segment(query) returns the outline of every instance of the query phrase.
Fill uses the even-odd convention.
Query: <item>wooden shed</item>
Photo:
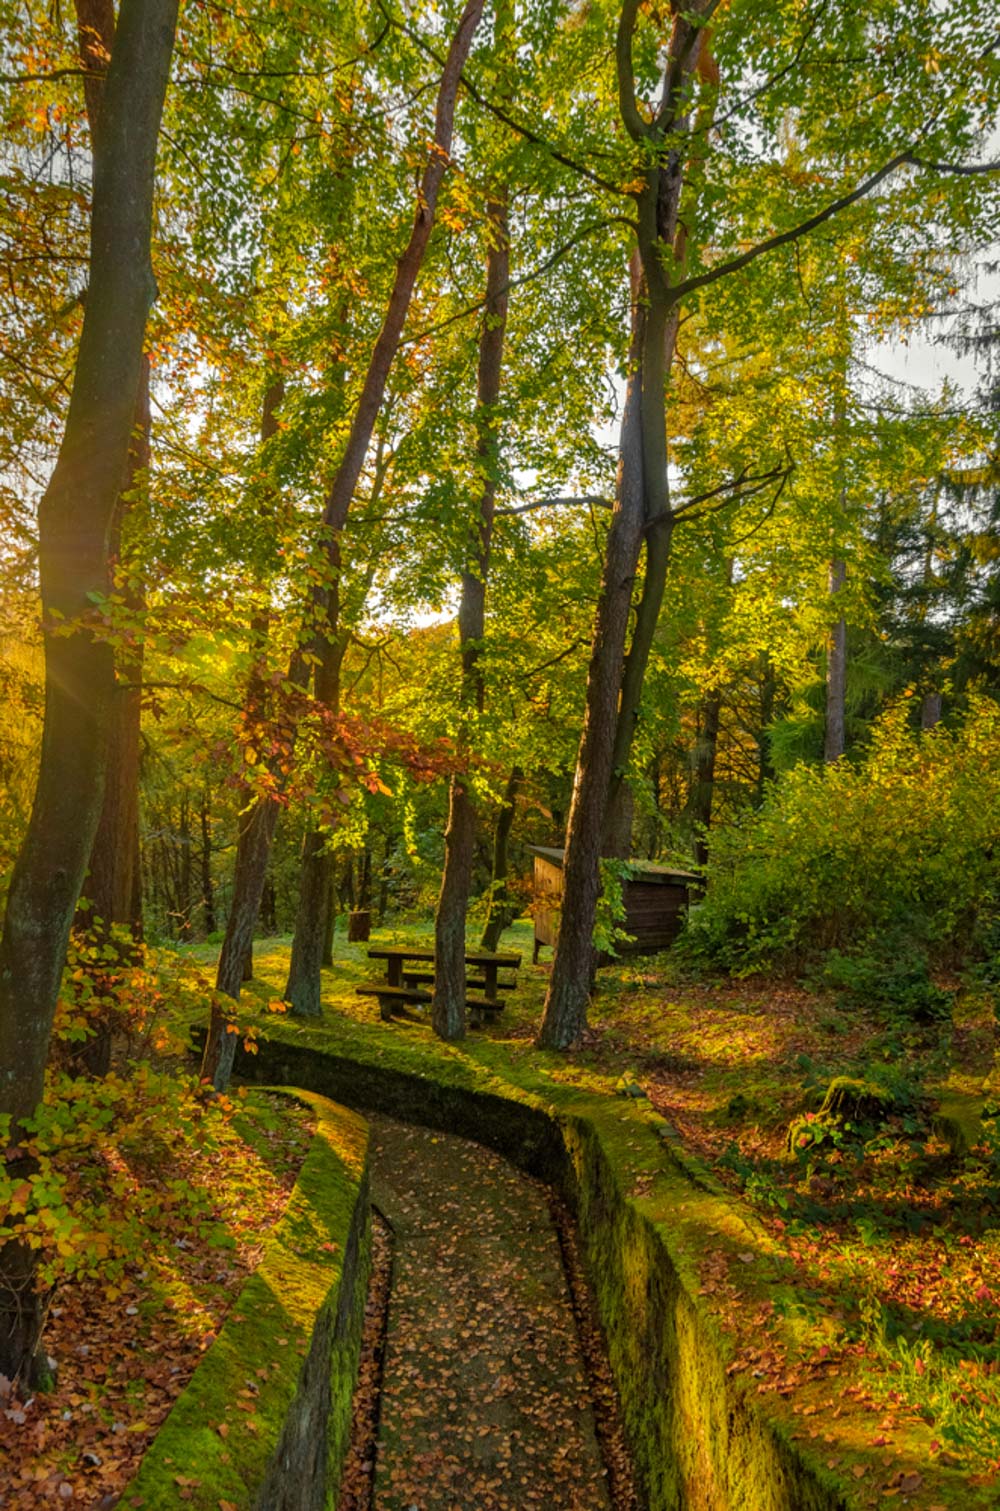
[[[641,955],[655,953],[668,947],[679,934],[692,891],[701,886],[698,875],[639,860],[629,860],[634,875],[624,883],[625,930],[631,937],[629,942],[618,946],[621,955]],[[534,857],[534,957],[537,961],[540,946],[555,944],[563,890],[564,849],[542,846],[527,846]]]

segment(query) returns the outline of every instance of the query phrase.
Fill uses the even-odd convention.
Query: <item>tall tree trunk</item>
[[[687,809],[695,832],[695,849],[698,865],[704,866],[708,857],[707,832],[710,826],[714,796],[715,772],[722,699],[720,691],[713,691],[703,701],[700,711],[699,727],[694,756],[692,785]]]
[[[477,435],[477,470],[482,481],[475,532],[470,544],[471,561],[463,573],[458,617],[462,681],[461,698],[465,713],[484,709],[485,690],[480,663],[480,648],[485,632],[485,599],[498,476],[499,448],[497,409],[500,393],[510,274],[507,202],[505,194],[490,201],[487,208],[488,244],[486,266],[486,293],[478,356],[476,423]],[[433,1029],[443,1038],[454,1041],[465,1034],[465,940],[468,900],[471,887],[477,820],[475,799],[467,769],[452,775],[449,794],[449,814],[445,837],[445,861],[435,922],[435,979],[431,1013]],[[464,717],[459,753],[466,764],[473,756]]]
[[[410,238],[399,259],[382,329],[376,342],[341,460],[326,499],[322,521],[328,536],[329,587],[314,596],[316,698],[339,714],[340,670],[346,643],[340,620],[341,538],[381,409],[391,368],[399,345],[417,279],[435,219],[437,199],[450,156],[457,91],[484,0],[467,0],[451,43],[439,85],[433,142],[422,174]],[[308,835],[303,855],[299,905],[285,998],[295,1016],[314,1017],[320,1015],[323,912],[329,866],[325,836],[317,831]]]
[[[767,783],[774,779],[774,766],[771,745],[770,727],[774,719],[777,690],[777,679],[769,656],[765,651],[761,656],[762,666],[760,703],[760,729],[758,737],[758,775],[756,801],[759,807],[763,802]]]
[[[824,759],[826,763],[836,762],[845,752],[845,713],[847,658],[847,630],[845,617],[841,614],[834,624],[828,641],[826,687],[826,705]],[[839,558],[830,561],[829,588],[831,600],[835,605],[846,579],[846,562]]]
[[[219,999],[224,998],[238,1005],[248,955],[252,958],[253,938],[279,806],[277,800],[254,800],[240,819],[231,905],[218,966],[208,1034],[201,1069],[201,1079],[210,1081],[216,1090],[223,1091],[229,1085],[238,1037],[233,1020],[235,1009]]]
[[[647,312],[639,300],[638,280],[634,278],[632,362],[623,413],[615,504],[609,531],[587,684],[584,722],[567,827],[562,910],[551,976],[537,1042],[543,1047],[566,1048],[579,1040],[585,1026],[593,956],[592,936],[600,885],[600,860],[629,616],[643,527],[641,369]]]
[[[641,0],[624,0],[616,40],[619,104],[623,125],[643,155],[641,187],[636,190],[637,252],[633,264],[633,324],[629,382],[623,415],[616,499],[609,534],[589,672],[584,721],[567,832],[562,913],[547,997],[537,1040],[542,1047],[569,1048],[583,1034],[594,963],[592,936],[600,885],[600,853],[607,837],[622,846],[625,826],[619,811],[612,819],[615,835],[607,835],[609,801],[617,810],[638,712],[642,683],[665,585],[672,529],[667,478],[665,393],[680,311],[671,281],[687,257],[686,233],[679,217],[685,170],[673,136],[684,133],[693,101],[693,77],[703,49],[705,30],[698,21],[710,2],[675,11],[664,73],[663,99],[650,121],[636,101],[633,44]],[[625,652],[633,585],[643,534],[647,545],[645,582],[626,673]]]
[[[200,867],[203,916],[203,924],[206,935],[215,933],[216,921],[215,901],[211,862],[212,856],[212,835],[208,791],[203,789],[200,811],[201,845],[200,852]]]
[[[331,860],[328,876],[327,894],[325,908],[323,944],[321,966],[332,969],[333,963],[333,947],[337,914],[336,897],[336,889],[333,864]]]
[[[144,330],[155,287],[149,262],[156,147],[176,24],[177,0],[123,0],[95,138],[88,293],[65,430],[53,474],[39,508],[39,565],[45,653],[45,714],[38,780],[29,824],[11,879],[0,949],[0,1111],[12,1117],[10,1144],[17,1146],[24,1121],[41,1101],[50,1034],[72,920],[100,814],[114,686],[113,652],[85,626],[94,594],[109,590],[107,536],[126,474],[141,370]],[[0,1372],[13,1379],[28,1369],[37,1348],[44,1313],[33,1284],[34,1255],[13,1240],[0,1250]],[[25,1161],[8,1160],[8,1174],[16,1177],[27,1169]]]
[[[228,1086],[235,1054],[236,1034],[230,1031],[234,1012],[219,1000],[220,994],[238,1004],[243,983],[253,979],[253,939],[265,884],[279,804],[272,795],[254,797],[239,818],[236,856],[226,930],[216,974],[216,997],[213,1002],[201,1071],[202,1079],[211,1081],[216,1090],[223,1091]],[[269,699],[264,660],[270,617],[268,609],[259,607],[251,621],[251,666],[246,695],[246,727],[251,730],[266,720]],[[262,451],[278,432],[280,406],[285,395],[282,377],[274,376],[265,388],[261,413],[260,438]],[[305,683],[308,665],[297,648],[289,668],[289,681],[297,686]]]
[[[106,997],[112,990],[114,972],[109,973],[110,956],[117,956],[124,962],[135,959],[136,947],[142,937],[141,878],[138,874],[139,768],[143,650],[141,641],[117,652],[115,691],[111,711],[108,750],[102,807],[90,854],[85,889],[90,908],[80,921],[102,948],[101,960],[92,970],[96,995]],[[148,471],[150,455],[149,360],[143,356],[126,484],[116,504],[108,542],[112,572],[121,559],[124,531],[133,491]],[[105,1076],[110,1068],[113,1034],[113,1013],[105,1011],[94,1025],[94,1034],[81,1049],[80,1062],[93,1076]],[[143,606],[143,593],[133,585],[132,572],[126,572],[124,580],[115,582],[130,612],[137,615]],[[128,943],[122,939],[121,930],[128,929]]]
[[[523,776],[522,768],[515,766],[511,771],[497,815],[494,832],[490,895],[487,918],[481,940],[481,948],[495,953],[502,934],[510,925],[515,915],[507,885],[508,867],[508,845],[516,811],[516,802]]]
[[[192,874],[192,862],[193,858],[189,803],[186,793],[181,798],[179,833],[179,887],[177,905],[177,934],[180,939],[189,939],[191,932],[191,915],[193,903]]]

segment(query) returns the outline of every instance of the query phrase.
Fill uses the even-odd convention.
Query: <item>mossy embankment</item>
[[[123,1504],[141,1504],[145,1511],[175,1511],[180,1504],[207,1511],[229,1504],[244,1511],[323,1511],[331,1505],[350,1434],[352,1399],[370,1261],[369,1136],[365,1119],[315,1093],[294,1091],[316,1114],[317,1127],[285,1214],[271,1236],[259,1267],[244,1285],[220,1333],[167,1418],[123,1497]]]
[[[463,1045],[443,1045],[422,1025],[383,1024],[329,1010],[316,1024],[261,1015],[259,1054],[241,1058],[240,1074],[312,1087],[343,1102],[478,1139],[560,1188],[577,1215],[641,1486],[649,1506],[744,1507],[760,1511],[879,1505],[886,1491],[908,1505],[990,1506],[989,1494],[954,1470],[931,1461],[931,1431],[916,1422],[886,1439],[868,1408],[852,1406],[853,1362],[837,1344],[837,1328],[826,1312],[797,1290],[782,1251],[759,1222],[681,1148],[669,1125],[641,1098],[611,1096],[571,1062],[540,1054],[525,1042],[480,1038]]]

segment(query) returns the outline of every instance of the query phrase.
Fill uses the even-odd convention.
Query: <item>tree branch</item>
[[[630,217],[617,215],[608,217],[585,227],[561,245],[537,267],[515,278],[511,278],[499,292],[504,294],[541,276],[559,262],[564,255],[588,236],[606,229],[609,224],[623,223],[634,231],[637,225]],[[400,345],[413,344],[481,311],[486,305],[486,299],[480,299],[465,307],[459,312],[404,339]]]
[[[729,494],[734,496],[725,498],[718,504],[693,517],[700,518],[735,501],[736,495],[744,499],[755,495],[773,482],[781,480],[782,486],[794,469],[794,463],[790,461],[783,467],[776,467],[763,474],[751,475],[745,468],[736,476],[674,507],[671,512],[674,519],[687,515],[689,511],[723,494]]]
[[[542,148],[556,161],[606,191],[619,197],[628,197],[628,191],[604,178],[565,154],[529,126],[512,116],[500,106],[486,98],[463,71],[460,77],[463,86],[470,97],[524,139]],[[390,25],[403,32],[419,48],[440,66],[444,63],[442,56],[415,31],[405,23],[392,16],[386,8],[383,0],[379,0],[379,6]]]
[[[509,517],[522,515],[545,508],[569,506],[597,506],[609,509],[613,508],[613,502],[604,495],[587,495],[583,496],[562,496],[549,498],[522,505],[495,509],[495,517]]]

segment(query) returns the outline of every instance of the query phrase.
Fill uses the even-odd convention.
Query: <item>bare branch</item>
[[[744,467],[737,476],[683,502],[672,509],[674,519],[688,515],[689,511],[723,494],[728,495],[711,508],[703,510],[692,518],[702,518],[734,501],[746,499],[762,491],[771,483],[781,479],[782,485],[794,469],[794,463],[790,461],[785,466],[773,468],[762,474],[752,475]]]
[[[500,508],[495,511],[495,517],[524,515],[530,512],[552,507],[595,506],[611,509],[613,505],[612,501],[603,495],[586,495],[584,496],[567,496],[553,497],[522,505]]]

